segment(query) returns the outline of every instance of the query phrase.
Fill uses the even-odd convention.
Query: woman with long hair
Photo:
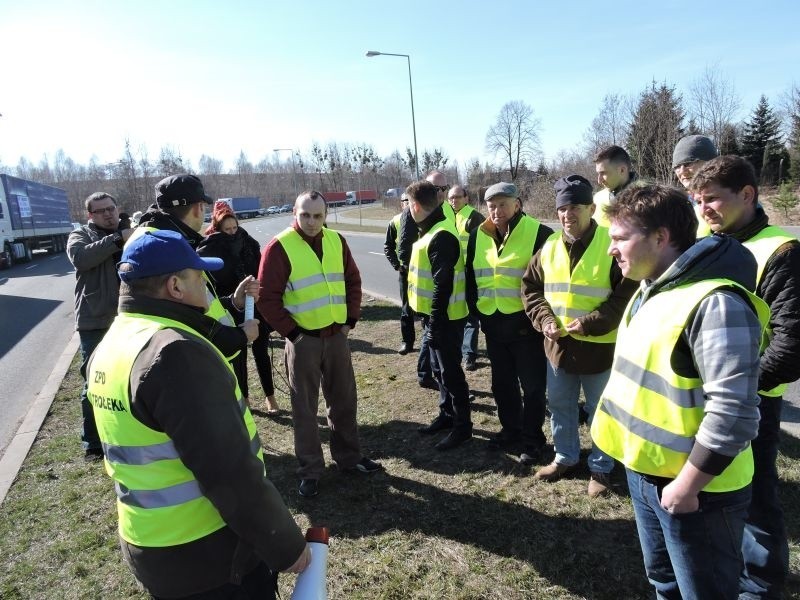
[[[227,203],[218,201],[214,205],[211,222],[205,231],[206,238],[199,244],[197,251],[199,255],[221,258],[225,263],[223,268],[213,273],[215,287],[220,295],[232,294],[238,283],[248,275],[257,276],[260,259],[260,244],[241,227],[236,216]],[[279,409],[274,396],[271,360],[269,354],[269,334],[271,330],[256,308],[254,315],[259,321],[259,336],[252,344],[252,350],[258,373],[265,396],[267,414],[277,414]],[[247,354],[244,350],[232,362],[243,395],[249,404],[249,388],[247,378]],[[243,320],[243,314],[233,314],[237,321]]]

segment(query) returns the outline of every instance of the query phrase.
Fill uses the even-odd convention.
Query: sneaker
[[[435,446],[436,450],[443,451],[449,450],[454,448],[471,439],[472,437],[471,432],[467,432],[451,431],[447,436],[438,442]]]
[[[451,417],[444,415],[438,415],[429,425],[418,428],[418,431],[423,434],[427,435],[436,433],[443,430],[452,428],[453,425],[453,421]]]
[[[476,356],[472,355],[468,355],[464,363],[464,369],[467,371],[473,371],[477,370]]]
[[[409,353],[413,350],[413,343],[405,342],[403,342],[400,346],[398,350],[398,354],[402,355],[406,355]]]
[[[383,470],[383,466],[381,464],[366,457],[362,457],[362,459],[355,465],[349,470],[354,470],[363,473],[371,473]]]
[[[596,498],[608,494],[611,490],[611,484],[608,473],[592,472],[590,476],[587,493],[592,498]]]
[[[534,479],[552,482],[558,480],[572,468],[571,466],[561,464],[554,461],[546,466],[538,470],[534,475]]]
[[[298,492],[300,496],[307,497],[315,497],[318,493],[318,480],[314,479],[302,479],[299,485]]]

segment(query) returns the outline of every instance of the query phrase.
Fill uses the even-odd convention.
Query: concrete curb
[[[79,339],[77,331],[70,340],[55,365],[51,374],[29,410],[24,420],[9,444],[0,462],[0,506],[1,506],[23,463],[48,413],[52,403],[79,347]]]

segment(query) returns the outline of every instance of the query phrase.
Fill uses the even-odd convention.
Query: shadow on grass
[[[399,329],[400,308],[396,306],[383,304],[373,305],[363,305],[360,320],[369,322],[388,321],[397,321]]]
[[[602,521],[589,517],[542,513],[518,501],[509,501],[499,489],[491,496],[455,491],[460,486],[454,478],[452,490],[437,477],[438,485],[411,478],[416,468],[452,476],[491,470],[515,477],[530,476],[530,470],[499,452],[486,451],[485,440],[475,439],[451,452],[443,453],[433,450],[433,444],[439,436],[421,436],[416,430],[418,423],[395,421],[378,426],[361,428],[362,444],[373,451],[370,456],[377,459],[400,458],[411,464],[409,475],[397,476],[390,471],[368,475],[340,472],[330,466],[320,481],[320,495],[312,500],[297,495],[293,456],[267,456],[268,471],[289,505],[308,516],[312,524],[329,526],[332,536],[343,538],[361,538],[399,531],[443,538],[499,556],[516,559],[527,563],[549,582],[582,597],[601,599],[647,597],[651,592],[643,573],[635,523],[631,520],[610,518]],[[446,570],[447,564],[430,566]],[[322,437],[327,439],[329,431],[322,430]]]

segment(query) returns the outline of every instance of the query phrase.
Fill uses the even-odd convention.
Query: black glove
[[[441,349],[444,338],[443,332],[440,330],[435,330],[428,328],[425,334],[426,340],[430,348],[436,350]]]

